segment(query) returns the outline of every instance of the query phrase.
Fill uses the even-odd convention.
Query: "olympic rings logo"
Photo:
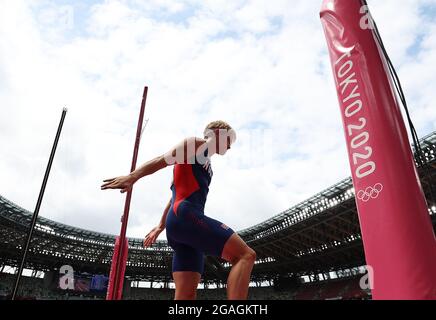
[[[378,183],[373,186],[375,187],[368,187],[364,189],[366,190],[360,190],[357,194],[357,198],[362,201],[365,202],[369,201],[370,199],[374,199],[378,197],[380,193],[383,189],[383,185],[380,183]]]

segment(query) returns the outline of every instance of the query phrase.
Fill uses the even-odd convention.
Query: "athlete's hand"
[[[163,228],[159,227],[155,227],[146,235],[144,240],[143,243],[144,248],[151,246],[156,240],[159,235],[163,230]]]
[[[121,189],[120,193],[124,193],[132,188],[133,184],[137,181],[131,176],[129,175],[127,176],[122,176],[114,178],[103,180],[104,184],[101,186],[101,190],[112,189]]]

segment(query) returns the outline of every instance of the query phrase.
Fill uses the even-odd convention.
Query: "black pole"
[[[33,215],[30,227],[27,237],[25,248],[22,252],[22,257],[20,266],[17,274],[15,283],[12,295],[11,300],[15,300],[22,274],[27,254],[30,244],[32,236],[39,212],[42,201],[47,183],[49,175],[53,161],[60,136],[67,111],[67,108],[63,108],[62,114],[55,139],[52,149],[47,167],[41,189],[39,195],[35,210]]]

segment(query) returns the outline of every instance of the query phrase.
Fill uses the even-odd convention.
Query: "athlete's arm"
[[[165,228],[166,224],[166,218],[171,205],[171,199],[170,199],[167,205],[164,210],[163,214],[159,223],[158,228],[162,230],[162,232]]]
[[[177,163],[186,163],[195,156],[201,145],[203,145],[205,140],[192,137],[183,140],[164,154],[156,157],[148,161],[132,172],[128,175],[104,180],[104,184],[101,186],[101,190],[110,189],[121,189],[121,193],[128,191],[133,185],[137,181],[143,177],[154,173],[170,165],[173,165]]]
[[[171,198],[170,200],[165,208],[161,219],[157,227],[153,228],[145,237],[143,244],[144,248],[149,246],[153,244],[156,240],[159,235],[165,228],[166,222],[166,218],[171,205]]]

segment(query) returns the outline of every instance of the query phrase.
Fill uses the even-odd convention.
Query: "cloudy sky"
[[[69,110],[40,214],[45,217],[82,228],[115,234],[119,232],[125,196],[114,190],[100,191],[102,179],[129,173],[139,108],[144,85],[150,86],[145,116],[149,121],[143,135],[138,164],[166,151],[185,136],[200,136],[205,125],[212,120],[224,119],[238,131],[238,141],[224,157],[215,156],[211,159],[214,173],[205,213],[239,230],[260,222],[286,209],[350,175],[339,109],[324,36],[319,18],[320,0],[226,1],[222,0],[74,1],[0,1],[0,194],[30,211],[34,209],[62,108],[66,106]],[[436,75],[436,0],[368,0],[392,59],[399,72],[418,133],[421,137],[436,130],[435,91]],[[142,237],[157,223],[170,196],[171,167],[138,181],[134,189],[128,231],[129,236]]]

